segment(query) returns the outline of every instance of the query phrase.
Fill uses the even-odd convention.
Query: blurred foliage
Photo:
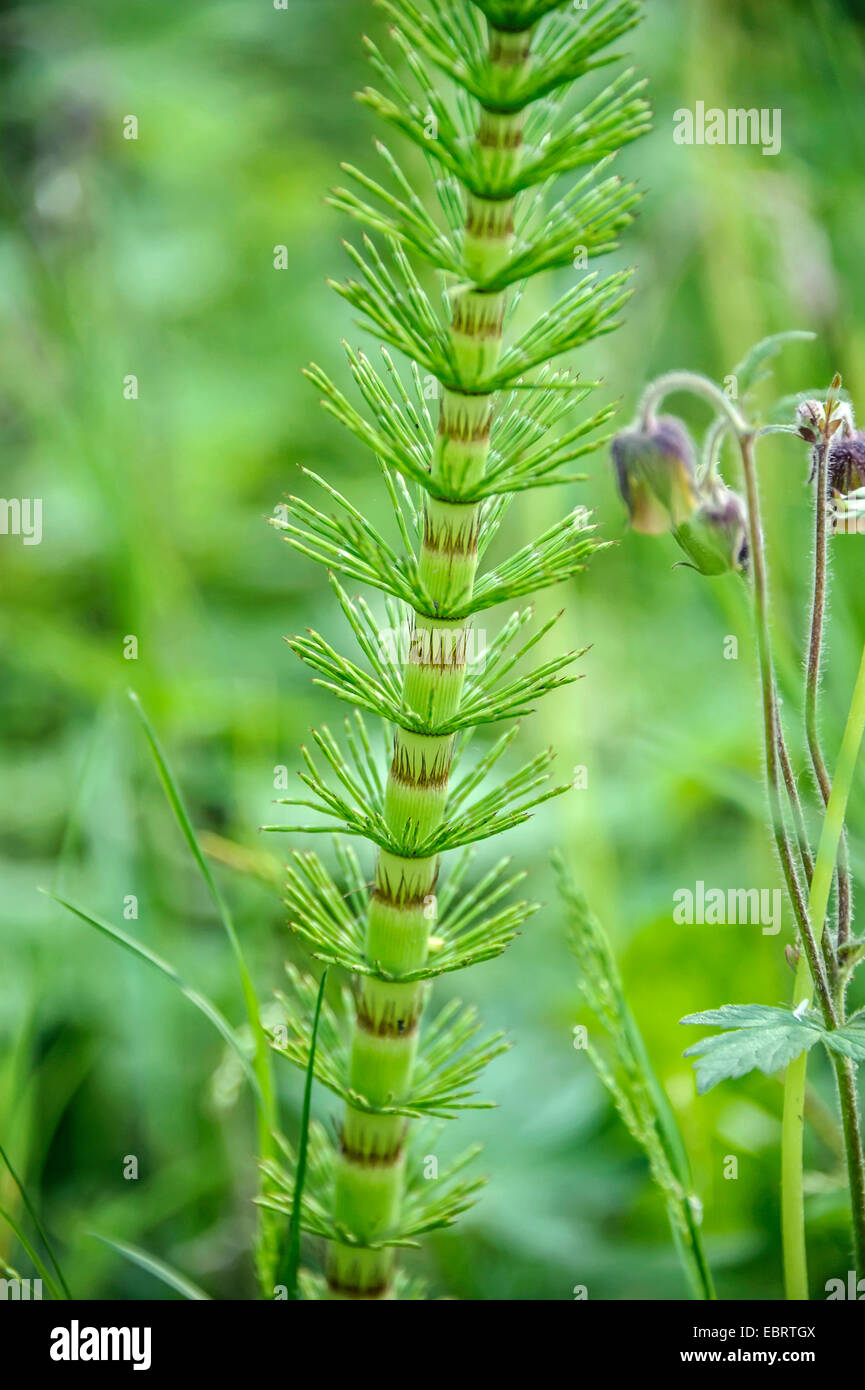
[[[52,886],[122,925],[125,898],[138,898],[137,934],[239,1021],[243,1010],[227,948],[165,803],[123,691],[134,684],[159,729],[200,827],[259,852],[277,765],[298,768],[300,736],[326,705],[279,638],[309,624],[338,639],[338,615],[321,573],[286,548],[263,522],[306,463],[382,517],[385,498],[299,374],[313,358],[344,380],[339,338],[353,333],[346,308],[323,284],[345,266],[340,221],[322,202],[340,161],[360,159],[373,127],[349,96],[366,79],[359,34],[383,29],[368,0],[290,0],[287,11],[242,0],[31,0],[0,5],[0,294],[0,427],[4,496],[44,499],[43,544],[0,536],[2,971],[0,975],[0,1132],[63,1247],[74,1294],[98,1299],[172,1296],[87,1233],[139,1244],[220,1297],[251,1297],[254,1170],[252,1110],[205,1022],[163,983],[35,892]],[[781,1086],[758,1075],[697,1100],[679,1017],[731,1001],[783,1002],[792,986],[781,943],[751,927],[674,927],[671,914],[677,886],[778,886],[764,823],[756,694],[748,612],[741,586],[674,569],[675,549],[626,533],[605,458],[571,498],[597,507],[607,537],[621,538],[570,591],[544,596],[539,611],[568,610],[552,643],[592,644],[579,686],[557,693],[523,730],[524,748],[555,742],[563,767],[585,766],[589,782],[509,838],[546,907],[503,959],[465,978],[490,1027],[507,1027],[518,1046],[488,1074],[499,1110],[460,1121],[459,1140],[484,1139],[491,1184],[475,1213],[416,1258],[437,1293],[464,1298],[568,1299],[579,1284],[594,1298],[682,1298],[685,1289],[645,1162],[571,1037],[581,1004],[548,859],[555,841],[617,946],[626,992],[689,1147],[720,1297],[780,1297],[778,1188]],[[617,260],[639,268],[626,326],[582,364],[623,400],[623,420],[649,377],[682,365],[722,378],[760,336],[796,326],[819,334],[779,359],[776,393],[822,388],[838,368],[855,401],[865,396],[865,187],[860,181],[865,24],[858,2],[655,0],[629,47],[652,83],[656,130],[621,159],[647,192],[638,223]],[[811,540],[804,446],[780,437],[763,446],[762,479],[786,711],[795,725]],[[824,702],[827,749],[834,758],[865,628],[859,542],[838,540]],[[300,960],[272,882],[219,869],[262,993],[280,987],[284,958]],[[673,111],[697,101],[783,110],[783,152],[773,160],[745,147],[683,148],[672,143]],[[815,1178],[809,1203],[813,1290],[848,1270],[845,1204],[836,1184]],[[830,1174],[837,1168],[829,1079],[815,1057],[809,1163]],[[562,502],[538,494],[510,514],[511,541],[526,541],[552,521]],[[865,800],[860,783],[850,806],[854,867],[862,873]],[[281,1074],[287,1131],[296,1135],[300,1099],[297,1076]],[[739,1180],[723,1179],[725,1155],[739,1156]],[[739,637],[739,660],[724,660],[725,636]],[[128,1154],[139,1157],[138,1181],[122,1178]],[[128,114],[139,118],[138,141],[122,138]],[[123,398],[127,375],[138,377],[138,400]],[[138,660],[123,659],[127,636],[138,637]],[[278,245],[287,247],[287,271],[273,269]],[[335,1107],[318,1094],[320,1116],[330,1124]],[[21,1256],[1,1231],[0,1256]]]

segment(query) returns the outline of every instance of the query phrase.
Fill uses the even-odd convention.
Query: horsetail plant
[[[604,0],[579,9],[564,0],[382,0],[404,68],[399,71],[367,40],[380,85],[360,93],[362,103],[424,153],[439,206],[434,217],[414,187],[414,174],[380,143],[386,183],[350,166],[331,201],[364,227],[362,247],[347,247],[360,277],[334,286],[382,346],[380,372],[362,351],[346,347],[348,366],[364,405],[358,407],[315,365],[308,371],[327,408],[375,457],[395,520],[393,545],[355,504],[311,473],[332,511],[292,496],[272,520],[294,548],[327,568],[336,598],[366,662],[356,665],[314,631],[289,643],[322,687],[352,706],[342,749],[326,727],[312,734],[321,761],[304,749],[306,798],[283,803],[323,812],[324,822],[266,827],[295,834],[336,830],[334,875],[314,853],[295,853],[287,884],[291,925],[317,958],[358,978],[355,992],[345,991],[347,1026],[326,1001],[320,1016],[314,1075],[345,1103],[337,1143],[313,1126],[300,1226],[328,1243],[323,1277],[305,1275],[305,1295],[344,1299],[411,1297],[417,1292],[396,1267],[395,1250],[450,1222],[470,1205],[480,1181],[464,1177],[466,1154],[435,1182],[424,1182],[407,1148],[411,1120],[446,1119],[479,1104],[473,1083],[504,1045],[500,1036],[477,1043],[475,1015],[451,1001],[420,1030],[431,980],[501,954],[537,905],[506,900],[519,879],[502,859],[469,887],[473,845],[524,823],[534,808],[568,788],[549,783],[552,752],[543,752],[507,776],[500,771],[518,729],[511,727],[475,758],[469,744],[476,729],[527,715],[539,697],[574,680],[575,651],[554,656],[527,673],[522,665],[554,623],[531,630],[531,609],[516,610],[489,644],[476,651],[475,616],[577,575],[600,545],[586,509],[577,508],[513,555],[486,569],[481,564],[517,493],[574,480],[567,466],[597,447],[612,407],[574,418],[597,387],[555,360],[613,330],[628,293],[626,272],[588,273],[523,332],[508,331],[524,285],[542,272],[585,263],[612,250],[632,217],[637,191],[607,171],[611,157],[649,125],[641,83],[628,71],[579,105],[577,82],[617,59],[609,48],[639,20],[637,0]],[[277,1050],[302,1067],[309,1062],[315,983],[294,972]],[[295,1158],[285,1143],[282,1162],[265,1165],[273,1191],[260,1200],[283,1213],[292,1213]],[[339,578],[360,582],[383,595],[387,631],[366,599],[349,597]],[[364,715],[384,720],[388,771],[382,772]],[[365,840],[375,856],[371,893],[368,872],[340,835]],[[441,859],[459,850],[443,887],[438,888]],[[441,286],[440,307],[424,284],[431,271]]]

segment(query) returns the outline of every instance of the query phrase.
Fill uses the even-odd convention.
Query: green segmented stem
[[[513,242],[513,202],[468,198],[464,252],[474,283],[455,298],[450,338],[462,389],[442,389],[438,432],[424,512],[419,570],[435,612],[415,612],[403,688],[403,705],[426,718],[430,733],[418,734],[397,727],[385,799],[385,817],[397,841],[413,834],[420,841],[440,825],[446,811],[454,738],[434,733],[458,710],[465,680],[469,629],[466,620],[452,621],[443,616],[471,597],[478,561],[479,505],[459,500],[484,475],[489,452],[494,398],[471,389],[496,367],[501,349],[506,293],[477,290],[509,259]],[[403,1192],[407,1119],[360,1110],[346,1105],[336,1179],[335,1219],[360,1242],[370,1242],[396,1226]],[[351,1085],[372,1106],[385,1106],[410,1091],[426,985],[365,977],[360,989],[351,1052]],[[405,974],[425,966],[434,914],[439,859],[380,852],[368,916],[366,957],[391,975]],[[392,1292],[394,1249],[332,1243],[327,1264],[328,1295],[334,1299],[385,1299]],[[506,114],[482,109],[475,139],[487,167],[517,169],[522,141],[523,113]],[[490,30],[489,64],[502,72],[503,83],[529,58],[530,34]]]

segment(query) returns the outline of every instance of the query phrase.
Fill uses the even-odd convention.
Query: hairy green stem
[[[669,391],[690,390],[713,402],[727,419],[739,442],[746,488],[763,719],[767,784],[772,830],[804,951],[798,966],[796,1003],[801,1002],[809,975],[817,992],[826,1027],[837,1027],[838,1016],[823,961],[821,940],[816,940],[812,922],[825,920],[826,903],[817,919],[810,910],[818,901],[818,871],[813,871],[809,906],[805,904],[783,817],[779,773],[783,777],[792,808],[802,864],[808,877],[808,850],[800,804],[779,718],[769,627],[768,585],[754,453],[754,434],[734,406],[713,383],[691,373],[673,373],[655,382],[642,402],[643,420],[650,423],[658,403]],[[808,1298],[802,1163],[803,1123],[807,1057],[805,1053],[787,1068],[782,1129],[782,1230],[787,1298]],[[854,1088],[851,1107],[850,1086],[845,1077],[846,1096],[839,1083],[839,1088],[852,1193],[860,1182],[861,1158]]]
[[[749,428],[744,418],[730,399],[711,380],[698,374],[685,371],[677,371],[666,374],[654,380],[646,390],[640,403],[639,412],[643,426],[647,430],[652,427],[658,407],[665,397],[672,394],[685,392],[703,397],[725,417],[738,441],[749,434]]]
[[[835,1056],[833,1060],[839,1092],[846,1159],[849,1179],[853,1237],[853,1248],[857,1280],[865,1275],[865,1158],[858,1105],[857,1084],[857,1065],[851,1059]]]
[[[827,811],[832,801],[832,785],[824,760],[818,732],[818,699],[827,586],[827,519],[826,498],[827,448],[824,440],[817,448],[816,473],[814,583],[805,693],[805,721],[808,746],[817,785],[827,813],[823,836],[830,835],[823,864],[818,854],[819,883],[815,875],[809,909],[812,922],[825,919],[837,858],[838,949],[849,939],[851,912],[850,881],[843,808],[834,835]],[[782,1206],[785,1259],[785,1285],[788,1299],[808,1298],[803,1185],[804,1095],[808,1054],[804,1054],[788,1067],[785,1088],[782,1148]],[[865,1181],[855,1082],[855,1064],[833,1055],[839,1097],[853,1213],[857,1265],[861,1269],[865,1237],[863,1231],[865,1204]],[[832,966],[838,1020],[843,1023],[845,1015],[844,978],[824,927],[820,937]],[[794,990],[794,1007],[809,996],[809,977],[804,960],[799,963]]]
[[[791,812],[800,859],[807,884],[810,890],[814,869],[813,856],[805,822],[803,809],[781,722],[779,712],[777,733],[778,755]],[[777,689],[774,694],[776,709],[778,708]]]
[[[827,447],[824,440],[817,448],[814,581],[811,624],[805,686],[805,725],[808,746],[815,777],[824,806],[828,808],[831,792],[831,781],[827,770],[819,736],[818,707],[823,632],[827,594]],[[837,945],[841,946],[849,939],[851,919],[851,891],[846,834],[842,826],[838,852],[837,882],[838,916]],[[843,1019],[843,985],[839,978],[839,1009]]]
[[[802,1166],[803,1158],[803,1102],[807,1053],[789,1066],[786,1079],[782,1150],[783,1166],[783,1221],[787,1298],[808,1298],[805,1250]],[[865,728],[865,651],[862,660],[827,809],[817,857],[809,907],[812,921],[825,921],[851,784]],[[832,1054],[838,1087],[853,1220],[854,1250],[858,1276],[865,1268],[865,1166],[856,1092],[856,1066],[851,1060]],[[793,1002],[797,1005],[810,996],[808,971],[803,957],[798,966]]]
[[[783,827],[776,771],[778,720],[768,623],[768,592],[752,437],[746,435],[740,440],[747,493],[764,716],[767,770],[773,828],[789,891],[795,876]],[[789,1299],[808,1299],[802,1159],[804,1100],[808,1053],[804,1053],[787,1068],[782,1125],[782,1232],[786,1294]],[[825,920],[825,903],[818,918],[812,914],[820,892],[820,856],[813,878],[808,909],[804,909],[798,884],[790,894],[804,947],[797,973],[797,986],[809,972],[820,997],[821,1007],[827,1026],[835,1026],[837,1019],[811,924]]]
[[[645,392],[640,408],[644,428],[651,428],[658,407],[664,397],[675,392],[687,392],[704,397],[728,420],[740,447],[747,495],[755,612],[764,728],[764,748],[772,832],[799,931],[807,952],[827,1026],[834,1026],[837,1020],[819,948],[811,926],[783,815],[779,772],[787,776],[784,764],[790,761],[780,751],[782,746],[769,627],[768,585],[754,457],[754,433],[730,399],[709,379],[691,372],[673,372],[658,378]],[[786,786],[795,785],[791,776]]]
[[[844,822],[853,770],[865,728],[865,657],[864,653],[833,787],[829,778],[819,741],[817,711],[826,586],[826,441],[818,451],[814,596],[806,684],[806,732],[814,772],[826,810],[816,865],[812,860],[802,808],[781,726],[772,657],[767,576],[754,453],[755,438],[766,431],[753,431],[725,395],[710,380],[688,372],[674,372],[657,380],[647,389],[640,407],[644,428],[650,429],[663,396],[676,391],[692,391],[713,403],[739,442],[746,487],[763,718],[767,785],[773,834],[804,951],[798,964],[793,1004],[807,1004],[814,986],[825,1026],[834,1030],[843,1022],[845,972],[841,969],[831,941],[826,941],[826,918],[832,881],[838,865],[838,947],[849,940],[851,902]],[[789,1299],[808,1299],[807,1261],[804,1218],[803,1149],[807,1051],[786,1068],[782,1134],[782,1228],[786,1293]],[[865,1166],[856,1092],[856,1064],[833,1052],[851,1197],[855,1259],[858,1273],[865,1257]],[[810,890],[807,906],[792,853],[781,802],[781,777],[788,795],[801,863]],[[711,468],[720,433],[716,427],[706,457]]]
[[[807,1051],[789,1063],[785,1072],[781,1148],[781,1212],[783,1263],[785,1295],[788,1300],[807,1300],[809,1296],[804,1211],[804,1183],[803,1158],[805,1094],[808,1056]],[[794,999],[797,1004],[800,991],[809,994],[810,976],[803,956],[799,961]]]
[[[740,442],[747,495],[757,637],[764,725],[764,746],[772,830],[790,898],[817,992],[826,1025],[834,1028],[837,1022],[835,1007],[830,993],[819,945],[815,936],[796,870],[784,821],[780,794],[778,740],[779,723],[769,628],[768,586],[754,454],[754,436],[747,432],[740,437]]]

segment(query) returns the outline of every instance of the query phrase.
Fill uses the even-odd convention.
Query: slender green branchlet
[[[467,743],[474,730],[526,715],[544,694],[573,680],[574,651],[527,670],[525,660],[552,624],[532,630],[530,609],[520,609],[481,651],[476,615],[577,575],[600,544],[585,510],[574,510],[536,540],[492,567],[483,559],[517,493],[573,480],[568,466],[599,445],[610,408],[576,412],[595,389],[555,360],[612,329],[628,294],[626,274],[583,269],[614,248],[632,217],[637,192],[608,171],[609,158],[648,127],[642,85],[629,72],[610,81],[580,81],[618,56],[609,49],[640,17],[636,0],[602,0],[583,9],[554,0],[382,0],[401,61],[397,68],[368,41],[378,85],[361,93],[361,102],[421,151],[432,172],[438,215],[415,188],[415,173],[381,143],[382,181],[348,165],[331,202],[362,224],[362,245],[348,248],[358,275],[334,286],[383,348],[380,371],[361,350],[345,348],[355,391],[346,396],[318,366],[308,371],[328,410],[371,452],[394,513],[393,545],[356,505],[314,474],[326,510],[292,497],[273,520],[292,546],[329,569],[334,593],[362,654],[358,665],[313,632],[290,642],[322,687],[353,707],[341,746],[324,727],[305,756],[303,806],[324,813],[324,822],[269,829],[338,831],[334,872],[314,853],[295,854],[287,888],[292,927],[320,960],[341,966],[357,980],[343,1016],[325,1003],[319,1021],[314,1073],[346,1107],[335,1144],[313,1127],[300,1225],[327,1242],[323,1278],[306,1276],[306,1293],[340,1300],[413,1296],[396,1265],[397,1249],[452,1220],[469,1205],[479,1183],[462,1175],[466,1158],[428,1182],[409,1144],[412,1119],[446,1118],[475,1105],[475,1078],[504,1045],[499,1037],[476,1042],[474,1014],[451,1004],[425,1020],[431,979],[499,954],[536,907],[506,899],[517,880],[503,861],[476,883],[470,877],[471,845],[522,824],[537,805],[566,788],[550,785],[547,752],[507,776],[498,772],[517,732],[513,725],[475,757]],[[518,334],[508,327],[522,285],[540,272],[578,266],[576,281],[541,318]],[[294,974],[279,1050],[302,1067],[309,1059],[315,983]],[[291,1211],[294,1158],[286,1145],[284,1162],[267,1165],[277,1211]],[[385,720],[389,741],[387,770],[378,762],[363,714]],[[351,599],[342,582],[355,581],[384,595],[385,621],[363,598]],[[366,841],[376,854],[372,878],[349,847],[347,836]],[[427,292],[430,269],[441,280],[443,309]],[[441,885],[442,857],[460,851]]]

